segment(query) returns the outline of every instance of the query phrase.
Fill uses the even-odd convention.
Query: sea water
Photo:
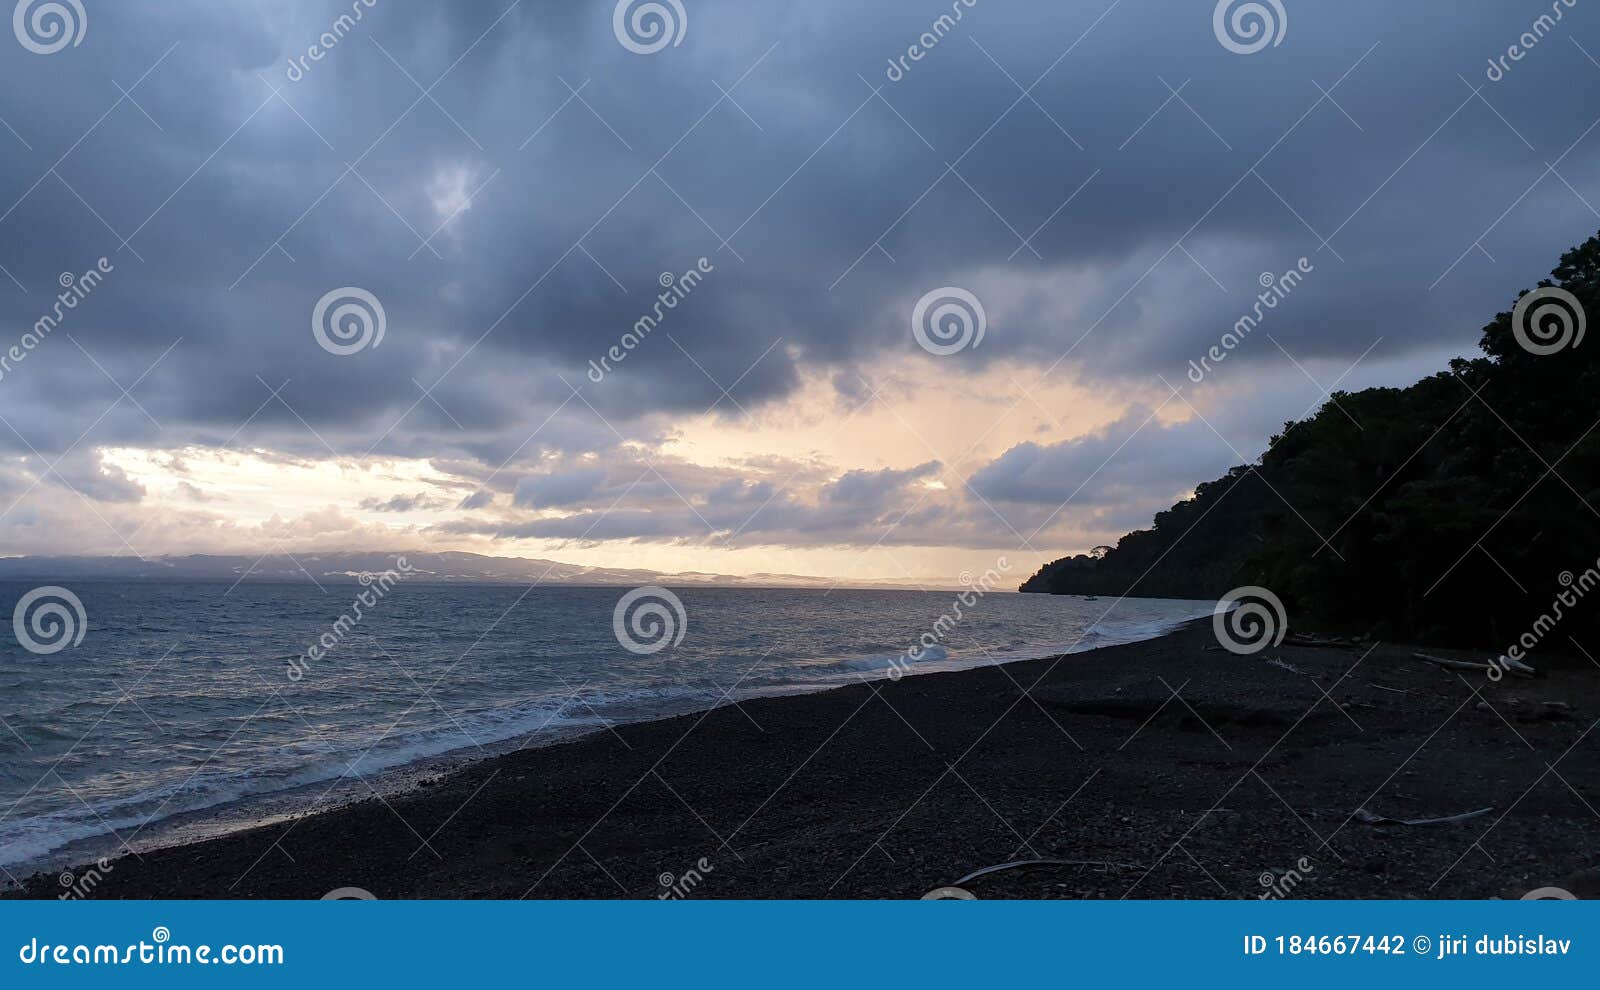
[[[632,588],[396,584],[377,595],[355,582],[306,584],[77,582],[70,589],[83,605],[83,639],[47,655],[28,651],[8,628],[0,641],[0,883],[37,868],[197,838],[415,785],[417,778],[480,756],[558,741],[621,723],[688,713],[755,697],[803,693],[852,683],[1031,658],[1153,637],[1211,611],[1211,603],[1143,599],[1101,600],[994,592],[957,602],[959,592],[682,588],[637,627],[616,609]],[[0,616],[8,616],[34,585],[0,583]],[[629,607],[663,604],[649,592]]]

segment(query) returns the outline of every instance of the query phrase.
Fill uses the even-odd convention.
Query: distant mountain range
[[[320,583],[354,580],[364,573],[380,573],[396,566],[396,559],[403,556],[417,573],[413,580],[458,584],[499,584],[618,585],[831,588],[840,582],[824,577],[768,573],[740,576],[700,572],[666,573],[643,569],[589,567],[544,559],[490,556],[463,552],[402,551],[393,553],[361,552],[249,555],[125,556],[29,556],[0,558],[0,580],[36,581],[115,580],[301,582],[313,579]],[[915,588],[911,582],[851,581],[849,587],[886,588]]]

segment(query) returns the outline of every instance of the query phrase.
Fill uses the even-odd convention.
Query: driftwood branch
[[[1376,826],[1403,826],[1412,827],[1451,824],[1483,816],[1493,811],[1494,807],[1487,807],[1451,816],[1414,819],[1395,819],[1373,813],[1363,807],[1356,810],[1354,817],[1363,823]]]
[[[1265,661],[1266,665],[1277,667],[1293,674],[1315,678],[1319,675],[1300,669],[1277,657],[1273,657]]]
[[[1504,655],[1497,660],[1500,665],[1512,673],[1527,677],[1534,677],[1537,673],[1532,666]]]
[[[1316,648],[1347,649],[1359,648],[1368,644],[1359,640],[1340,637],[1324,637],[1305,634],[1290,634],[1285,639],[1285,643],[1294,646]]]
[[[1410,696],[1416,693],[1408,690],[1388,686],[1372,682],[1367,682],[1371,687],[1388,692]]]
[[[1093,867],[1105,869],[1142,869],[1139,864],[1099,861],[1059,859],[1030,859],[999,864],[975,871],[957,880],[954,885],[958,887],[981,877],[1003,871],[1034,866],[1064,866]]]
[[[1412,652],[1411,657],[1446,669],[1486,672],[1493,670],[1502,670],[1521,677],[1531,678],[1536,675],[1535,669],[1527,664],[1503,656],[1492,662],[1477,662],[1449,659],[1421,652]]]

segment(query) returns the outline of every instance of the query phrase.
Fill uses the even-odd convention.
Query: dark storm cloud
[[[1381,336],[1381,355],[1473,347],[1476,327],[1597,226],[1599,70],[1578,47],[1600,52],[1600,27],[1580,7],[1497,83],[1485,79],[1486,60],[1517,40],[1544,6],[1497,3],[1293,2],[1282,46],[1243,57],[1213,37],[1210,2],[978,3],[897,83],[884,74],[948,4],[690,0],[684,45],[649,57],[628,53],[612,34],[611,3],[434,4],[379,0],[293,82],[290,64],[354,7],[332,1],[245,6],[204,3],[92,4],[84,44],[46,57],[10,45],[0,64],[0,213],[0,320],[7,347],[52,308],[62,272],[84,272],[104,256],[115,269],[0,385],[0,410],[33,447],[52,456],[74,444],[252,444],[312,457],[377,452],[436,457],[524,505],[565,504],[587,494],[496,466],[654,438],[645,414],[754,409],[795,389],[808,368],[850,383],[861,363],[914,352],[908,316],[928,289],[961,284],[982,298],[991,322],[983,348],[927,366],[929,390],[958,387],[963,372],[999,359],[1025,360],[1063,375],[1174,381],[1253,305],[1262,272],[1284,272],[1304,256],[1315,270],[1269,321],[1274,341],[1298,359],[1354,359]],[[336,358],[313,339],[310,314],[323,294],[344,285],[371,290],[387,313],[382,346]],[[998,497],[1030,498],[1099,453],[1088,446],[1014,450],[977,476]],[[1257,337],[1217,374],[1238,384],[1286,365],[1279,347]],[[663,272],[680,276],[704,258],[712,270],[675,306],[657,314]],[[599,384],[585,372],[649,315],[654,323]],[[849,476],[796,527],[831,532],[825,504],[866,482]],[[582,517],[534,524],[575,537]],[[29,453],[11,430],[0,430],[0,448]],[[618,533],[656,527],[618,516]]]
[[[543,508],[567,506],[583,501],[596,492],[605,480],[606,470],[599,468],[583,468],[563,474],[533,475],[522,478],[516,486],[514,501],[516,505],[529,508]]]
[[[856,509],[883,510],[890,496],[914,481],[934,476],[941,467],[937,462],[929,462],[907,470],[881,470],[877,471],[855,470],[847,472],[836,481],[826,486],[821,493],[825,504]]]
[[[1012,448],[974,474],[970,481],[977,494],[993,501],[1055,506],[1071,495],[1075,505],[1111,505],[1125,500],[1131,493],[1154,492],[1170,500],[1215,470],[1218,458],[1217,444],[1199,419],[1167,427],[1154,421],[1151,411],[1136,410],[1115,423],[1086,436],[1049,445],[1026,442]]]

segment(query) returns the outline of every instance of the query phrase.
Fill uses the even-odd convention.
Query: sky
[[[597,566],[943,583],[1005,557],[1017,573],[1115,539],[1232,466],[1256,459],[1282,425],[1315,410],[1332,390],[1405,385],[1476,349],[1479,328],[1600,226],[1600,12],[1582,0],[1312,3],[1307,0],[817,0],[784,4],[746,0],[111,2],[20,0],[0,65],[0,554],[158,554],[430,549],[541,557]]]

